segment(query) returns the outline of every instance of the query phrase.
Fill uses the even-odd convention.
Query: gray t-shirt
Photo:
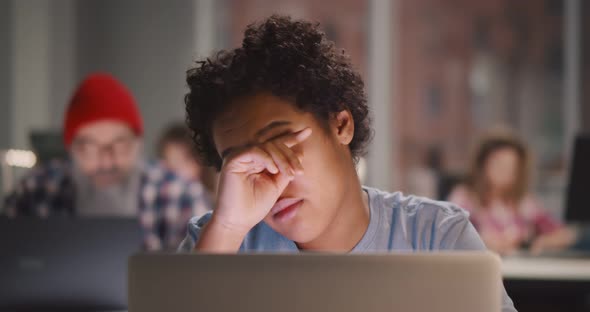
[[[351,252],[356,253],[363,253],[389,251],[421,251],[454,250],[485,250],[486,248],[473,226],[469,221],[469,214],[462,209],[450,203],[430,200],[425,198],[404,195],[400,193],[389,193],[368,187],[363,187],[369,198],[370,218],[368,227],[364,235]],[[299,252],[296,244],[275,231],[262,221],[250,231],[245,238],[240,248],[240,252],[267,252],[271,251],[290,252]],[[201,217],[192,218],[188,226],[188,235],[179,247],[179,251],[191,251],[198,240],[202,228],[210,220],[211,212]],[[512,312],[516,311],[511,300],[504,290],[502,312]]]

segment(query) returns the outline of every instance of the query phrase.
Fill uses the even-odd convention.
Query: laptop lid
[[[46,219],[30,218],[0,218],[0,310],[46,310],[53,309],[98,310],[127,308],[127,258],[140,249],[142,236],[137,219],[105,218],[50,218]]]
[[[309,254],[281,255],[203,255],[199,254],[155,255],[143,254],[132,256],[129,263],[129,312],[176,311],[198,311],[219,312],[223,311],[268,312],[322,311],[327,312],[389,311],[498,312],[501,308],[501,278],[499,258],[489,253],[470,253],[347,255]]]

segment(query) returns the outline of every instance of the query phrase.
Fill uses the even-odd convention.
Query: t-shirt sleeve
[[[467,219],[463,225],[456,225],[459,226],[463,226],[463,230],[461,230],[459,235],[456,240],[454,244],[454,249],[459,250],[487,250],[486,246],[480,237],[472,223],[469,221]]]
[[[476,206],[468,189],[464,185],[460,185],[455,187],[447,200],[452,203],[462,208],[470,213],[470,220],[477,229],[480,223],[478,219],[476,211]]]
[[[463,230],[461,231],[454,244],[454,250],[486,250],[485,245],[474,227],[471,222],[467,221],[463,225]],[[508,295],[505,289],[503,287],[502,294],[502,312],[517,312],[511,299]]]
[[[181,243],[177,251],[180,252],[191,252],[194,248],[200,237],[201,232],[204,227],[209,221],[213,213],[209,212],[201,216],[192,218],[189,222],[187,228],[187,235]]]

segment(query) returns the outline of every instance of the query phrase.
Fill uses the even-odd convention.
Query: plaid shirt
[[[143,166],[141,174],[138,198],[139,210],[139,221],[144,233],[143,248],[147,250],[175,250],[186,235],[186,226],[190,218],[196,215],[201,215],[210,210],[211,202],[202,185],[197,182],[187,182],[159,165],[151,163]],[[52,161],[48,165],[35,168],[15,187],[15,191],[5,199],[4,213],[9,217],[26,216],[44,217],[55,216],[76,216],[75,201],[76,192],[70,164],[62,161]]]

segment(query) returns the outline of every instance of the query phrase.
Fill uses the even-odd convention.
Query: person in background
[[[47,217],[58,216],[78,216],[83,217],[106,216],[138,217],[144,232],[143,247],[148,250],[175,249],[186,233],[186,222],[199,211],[208,210],[209,204],[206,200],[202,187],[192,188],[189,184],[161,166],[144,161],[142,154],[143,121],[133,96],[122,84],[109,74],[95,72],[82,82],[73,96],[66,111],[64,121],[64,142],[72,161],[55,160],[36,168],[17,185],[14,192],[6,198],[4,212],[8,217],[27,216]]]
[[[471,214],[470,218],[488,248],[504,255],[512,253],[523,248],[529,247],[532,252],[536,253],[546,250],[558,250],[566,248],[572,244],[575,239],[574,233],[545,211],[537,199],[528,192],[529,180],[530,158],[529,151],[523,143],[509,132],[503,130],[490,132],[478,145],[472,160],[470,171],[465,182],[455,187],[449,197],[449,201],[454,203],[468,210]]]
[[[175,122],[166,127],[159,140],[157,148],[157,153],[159,158],[164,166],[181,177],[195,184],[202,184],[206,189],[210,197],[214,197],[216,182],[216,173],[214,168],[203,166],[196,151],[191,137],[189,128],[182,122]],[[207,211],[197,211],[198,215],[204,214]]]

